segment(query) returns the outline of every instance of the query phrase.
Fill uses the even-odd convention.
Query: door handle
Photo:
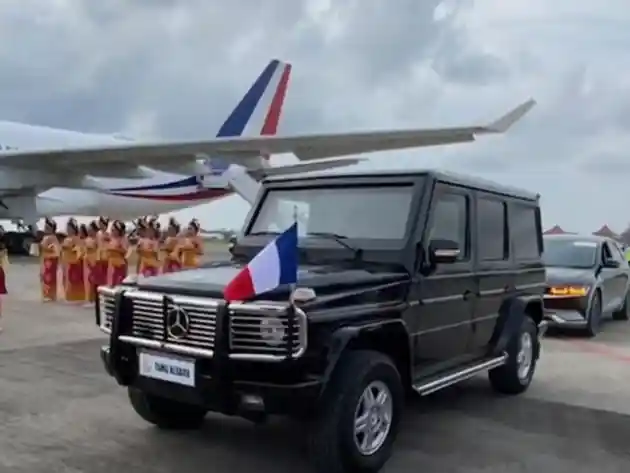
[[[463,300],[466,300],[464,301],[471,299],[474,295],[474,293],[473,292],[469,290],[465,290],[463,294]]]

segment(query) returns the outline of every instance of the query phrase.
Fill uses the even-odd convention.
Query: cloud
[[[625,201],[630,199],[625,181],[630,115],[630,29],[630,5],[620,0],[585,1],[501,0],[401,0],[393,4],[376,0],[269,0],[260,4],[239,0],[221,4],[199,0],[173,1],[6,0],[0,7],[0,110],[4,119],[100,133],[120,131],[138,137],[192,138],[211,135],[263,65],[273,56],[288,60],[296,66],[281,129],[285,133],[464,124],[493,118],[532,95],[540,104],[505,137],[486,138],[476,144],[410,151],[372,160],[371,166],[442,166],[526,186],[544,195],[546,226],[558,223],[569,229],[588,230],[608,221],[613,227],[626,225]],[[248,207],[235,197],[210,206],[183,212],[185,217],[200,213],[210,226],[237,225]],[[573,208],[602,209],[587,213]]]

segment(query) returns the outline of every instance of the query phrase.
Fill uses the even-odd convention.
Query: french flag
[[[298,260],[298,238],[297,221],[295,223],[261,250],[236,276],[227,286],[224,291],[224,298],[227,302],[248,300],[256,296],[273,290],[284,284],[295,284],[297,280]]]

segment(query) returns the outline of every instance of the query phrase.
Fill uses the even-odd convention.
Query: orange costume
[[[194,219],[189,224],[186,235],[182,240],[179,247],[180,251],[182,268],[187,269],[197,268],[200,263],[200,258],[203,254],[203,243],[199,235],[200,226],[198,220]]]
[[[98,285],[102,283],[103,278],[101,273],[100,254],[99,244],[96,233],[98,229],[94,221],[90,225],[90,231],[84,241],[84,265],[86,302],[94,302],[96,299],[96,292]]]
[[[180,245],[180,238],[178,235],[180,230],[180,226],[175,219],[171,218],[167,230],[167,235],[160,248],[162,255],[162,273],[168,273],[181,270],[181,257],[179,249]]]
[[[128,269],[129,245],[125,233],[125,224],[119,220],[113,223],[113,230],[116,232],[112,234],[109,242],[106,247],[107,261],[107,279],[106,284],[110,286],[120,285],[127,275]]]
[[[83,259],[84,253],[84,247],[83,242],[78,235],[78,226],[76,220],[70,219],[68,222],[68,235],[61,244],[61,252],[64,274],[64,290],[65,300],[69,302],[81,302],[85,301],[85,296],[84,263]]]
[[[56,223],[50,219],[46,219],[45,228],[47,234],[42,238],[40,245],[40,278],[42,297],[44,301],[53,301],[57,300],[57,290],[60,252],[60,246],[56,234]]]
[[[96,286],[107,284],[108,265],[107,248],[111,239],[111,235],[108,231],[109,219],[106,217],[100,217],[98,223],[99,230],[96,237],[99,249],[98,258],[98,268],[94,275],[96,279]]]
[[[158,241],[150,238],[145,237],[139,240],[137,247],[137,251],[139,262],[138,274],[139,274],[145,277],[154,276],[158,274],[160,270],[160,263],[159,256],[160,250]]]

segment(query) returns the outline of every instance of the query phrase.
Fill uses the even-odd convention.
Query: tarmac
[[[160,431],[145,423],[131,409],[124,390],[105,374],[97,352],[106,339],[95,327],[93,310],[61,303],[42,304],[39,298],[37,265],[16,258],[8,271],[9,296],[5,297],[0,350],[0,471],[15,473],[109,473],[116,471],[180,473],[250,471],[259,472],[312,471],[305,457],[300,426],[285,419],[274,419],[259,427],[243,420],[210,415],[201,431],[181,433]],[[456,473],[460,472],[605,473],[630,473],[630,322],[609,322],[594,341],[572,335],[545,337],[543,352],[534,381],[527,393],[517,397],[501,397],[492,393],[484,376],[409,404],[393,457],[383,472]]]

